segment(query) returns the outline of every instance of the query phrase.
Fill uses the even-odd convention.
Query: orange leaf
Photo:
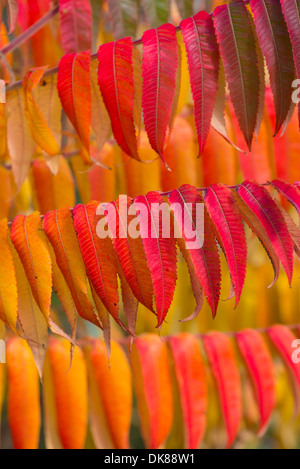
[[[111,349],[110,367],[108,362],[106,348],[104,342],[98,340],[92,342],[92,344],[86,347],[87,359],[89,366],[89,373],[91,378],[95,380],[97,386],[97,390],[103,409],[113,444],[115,449],[129,449],[129,437],[132,407],[132,394],[131,371],[125,354],[122,347],[112,340]],[[97,444],[97,426],[102,423],[97,421],[97,417],[91,413],[93,435]]]
[[[63,274],[70,291],[79,315],[85,319],[99,326],[99,322],[94,308],[87,295],[88,291],[86,272],[73,224],[71,210],[67,207],[59,210],[50,212],[45,215],[43,223],[43,227],[49,240],[51,243],[55,253],[58,266]]]
[[[11,175],[11,171],[0,165],[0,185],[1,189],[0,196],[0,219],[9,217],[12,203],[13,193],[13,183]],[[1,141],[1,135],[0,138]]]
[[[147,448],[153,449],[157,449],[162,446],[170,432],[173,419],[173,400],[171,380],[168,359],[168,353],[166,345],[159,337],[153,334],[148,334],[138,338],[133,344],[130,358],[137,401],[142,434]]]
[[[115,254],[112,247],[112,242],[108,237],[104,239],[99,238],[96,231],[97,225],[103,218],[96,215],[98,204],[97,202],[91,202],[85,206],[83,205],[77,205],[73,211],[73,217],[75,229],[78,237],[81,252],[84,260],[88,275],[94,287],[97,294],[100,298],[106,308],[118,324],[123,326],[118,316],[119,297],[118,293],[117,272],[114,258]]]
[[[287,369],[291,383],[295,401],[296,413],[298,413],[300,406],[300,363],[293,360],[293,351],[294,353],[293,343],[297,338],[295,334],[284,325],[277,324],[273,326],[268,329],[268,334],[273,343],[280,355]]]
[[[70,344],[65,340],[52,340],[49,347],[46,357],[46,362],[50,364],[51,375],[53,382],[54,399],[56,410],[57,431],[62,445],[64,449],[83,449],[86,437],[88,413],[87,390],[87,376],[86,367],[82,351],[79,347],[75,346],[72,364],[70,367]],[[44,378],[44,385],[45,389],[50,383],[48,373]]]
[[[256,330],[247,329],[237,334],[237,341],[242,355],[244,359],[254,386],[256,393],[260,412],[261,420],[259,434],[262,435],[268,424],[275,405],[276,396],[275,393],[275,381],[274,368],[271,355],[261,335]]]
[[[17,216],[14,220],[11,229],[11,238],[23,264],[32,292],[37,304],[40,308],[47,322],[49,321],[52,286],[52,279],[51,260],[47,244],[47,240],[44,235],[39,212],[35,212],[28,216],[22,215]]]
[[[13,338],[8,341],[6,350],[8,375],[8,417],[13,443],[15,449],[37,449],[39,442],[40,425],[41,421],[40,410],[39,381],[37,370],[29,347],[26,342],[18,338]]]
[[[85,148],[89,154],[90,141],[91,107],[91,96],[90,53],[87,51],[76,54],[68,54],[63,57],[59,63],[58,80],[57,85],[59,96],[61,100],[63,108],[74,127],[81,141]]]
[[[128,215],[129,210],[134,208],[132,205],[132,199],[122,196],[116,201],[111,203],[113,210],[107,210],[107,220],[109,228],[113,234],[112,238],[113,246],[117,254],[125,276],[136,298],[150,310],[153,311],[153,289],[151,277],[146,258],[141,238],[139,236],[135,239],[130,236],[128,232],[128,227],[130,223],[137,215]]]
[[[60,154],[60,147],[55,139],[53,134],[47,122],[40,109],[34,96],[34,90],[40,82],[47,67],[41,67],[29,71],[23,80],[23,86],[25,101],[25,111],[32,134],[33,137],[37,144],[47,153],[51,156],[54,156]]]
[[[188,449],[198,449],[201,442],[205,431],[206,421],[207,398],[206,372],[202,357],[198,340],[194,335],[185,333],[180,334],[169,339],[169,343],[171,348],[175,366],[175,370],[179,389],[185,424],[185,447]]]
[[[13,332],[17,333],[16,327],[17,323],[18,299],[17,286],[15,268],[12,255],[9,244],[9,233],[7,223],[7,219],[0,220],[0,242],[2,259],[0,265],[0,318]]]
[[[34,193],[36,197],[37,209],[43,214],[47,213],[48,211],[61,208],[63,205],[74,206],[75,202],[75,192],[74,183],[71,171],[65,158],[60,159],[59,169],[56,175],[52,175],[46,161],[42,158],[37,158],[32,165],[32,173],[34,188]]]
[[[14,90],[8,94],[6,107],[8,115],[7,126],[7,137],[9,153],[11,157],[12,167],[13,172],[17,187],[19,190],[26,178],[28,173],[31,161],[36,145],[31,135],[30,129],[25,115],[24,106],[24,98],[22,90]]]
[[[230,448],[234,442],[240,426],[242,417],[242,396],[241,383],[238,369],[233,347],[231,341],[225,334],[218,332],[212,332],[204,337],[203,341],[213,373],[215,377],[219,393],[222,411],[224,417],[227,433],[227,448]]]

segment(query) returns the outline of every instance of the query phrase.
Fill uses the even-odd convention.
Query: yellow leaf
[[[28,122],[25,115],[23,90],[17,89],[8,93],[6,107],[8,115],[7,122],[7,134],[8,146],[12,164],[12,168],[18,191],[27,177],[32,157],[34,153],[36,144],[31,134]]]
[[[23,80],[23,87],[25,99],[25,113],[34,139],[39,146],[47,153],[52,156],[58,155],[60,152],[60,147],[55,139],[53,134],[34,97],[33,92],[41,80],[45,71],[45,67],[41,67],[29,71]],[[41,89],[45,90],[50,87],[44,79]],[[51,114],[51,103],[50,101],[48,112],[48,121]]]
[[[71,330],[71,336],[74,341],[76,337],[77,321],[77,311],[69,289],[64,277],[57,264],[54,251],[52,247],[49,242],[49,249],[51,257],[52,267],[52,272],[53,286],[56,293],[62,305],[67,317]]]
[[[40,377],[42,376],[44,360],[48,342],[48,331],[47,324],[43,315],[34,298],[21,261],[17,253],[12,244],[11,245],[11,251],[13,256],[16,274],[18,297],[18,317],[22,335],[24,339],[26,339],[31,349]]]
[[[20,215],[14,219],[11,229],[11,238],[23,264],[33,295],[47,322],[49,322],[50,307],[52,288],[52,277],[51,260],[46,238],[43,231],[39,212],[35,212],[28,216]]]
[[[11,252],[9,244],[9,233],[7,223],[7,219],[0,220],[0,237],[1,255],[2,257],[0,265],[0,318],[13,332],[18,333],[16,328],[17,322],[18,298],[16,276],[12,253]]]

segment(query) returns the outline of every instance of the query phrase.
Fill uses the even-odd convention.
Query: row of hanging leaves
[[[232,286],[229,298],[235,297],[235,305],[239,303],[245,279],[247,259],[247,245],[243,221],[247,224],[262,243],[272,263],[274,271],[274,280],[272,284],[277,280],[281,263],[291,284],[294,264],[293,251],[300,257],[300,231],[288,213],[270,193],[267,188],[252,181],[244,181],[241,185],[231,188],[220,183],[201,191],[187,184],[164,195],[154,192],[131,199],[125,195],[108,205],[93,201],[86,205],[80,204],[72,209],[68,207],[48,212],[43,218],[39,212],[16,216],[9,229],[6,219],[1,220],[0,227],[2,261],[0,268],[0,319],[15,332],[27,339],[34,353],[37,364],[41,373],[47,339],[47,327],[61,335],[65,335],[53,322],[50,311],[52,288],[56,291],[64,309],[71,328],[71,341],[75,339],[77,314],[103,329],[104,338],[110,351],[110,317],[133,336],[136,324],[138,304],[143,304],[157,316],[157,327],[161,328],[171,305],[176,287],[177,255],[177,244],[186,261],[196,302],[195,312],[187,319],[193,319],[200,311],[205,297],[215,318],[220,298],[221,276],[219,245],[225,255],[231,279]],[[274,180],[270,185],[295,206],[300,215],[300,191],[296,185],[291,185],[280,180]],[[163,224],[171,214],[176,224],[170,223],[171,228],[169,237],[164,237]],[[119,280],[121,284],[123,308],[127,318],[127,326],[120,317]],[[204,219],[199,223],[197,216],[199,204],[204,204]],[[98,230],[107,227],[112,236],[103,238]],[[190,246],[189,242],[200,241],[204,223],[204,243]],[[137,236],[133,236],[129,228],[134,222],[138,228]],[[175,237],[175,226],[181,227],[181,235]]]
[[[164,148],[176,113],[180,84],[180,56],[175,27],[168,23],[158,28],[146,31],[140,41],[133,42],[130,37],[100,46],[97,57],[92,60],[89,51],[69,53],[61,59],[57,74],[42,68],[30,70],[23,81],[23,90],[12,88],[7,97],[8,131],[8,148],[11,156],[13,169],[18,188],[24,183],[36,143],[51,158],[61,153],[61,128],[60,124],[61,104],[88,155],[92,152],[92,160],[98,159],[91,149],[90,138],[91,127],[95,134],[99,153],[110,132],[110,123],[116,141],[125,153],[139,161],[138,136],[142,116],[151,146],[164,161]],[[258,133],[263,114],[265,86],[264,71],[264,58],[268,69],[276,114],[275,135],[286,128],[295,105],[292,101],[292,83],[296,76],[295,69],[300,70],[297,39],[300,29],[300,24],[292,19],[297,17],[298,2],[273,0],[251,0],[249,4],[254,17],[242,0],[234,0],[230,3],[217,7],[212,16],[205,12],[201,12],[181,22],[180,27],[187,54],[195,113],[195,121],[199,145],[199,155],[203,151],[211,125],[228,140],[224,115],[226,77],[232,103],[241,130],[250,151],[253,135]],[[17,124],[21,130],[17,137],[14,132]],[[142,44],[142,60],[139,50],[138,44]]]
[[[52,5],[58,3],[59,7],[61,27],[61,39],[63,49],[67,52],[72,52],[86,49],[91,47],[92,43],[92,35],[93,23],[95,23],[95,29],[107,8],[113,34],[116,40],[128,35],[135,38],[139,22],[144,21],[152,27],[157,27],[169,21],[171,15],[170,0],[143,0],[141,6],[139,0],[121,0],[117,2],[112,0],[108,0],[106,6],[104,0],[53,0]],[[189,17],[196,13],[201,9],[209,10],[213,0],[177,0],[176,4],[179,13],[182,19]],[[1,19],[6,6],[7,14],[8,32],[13,33],[18,19],[19,3],[23,4],[23,0],[0,0],[0,9]]]
[[[251,329],[242,330],[230,336],[221,332],[211,332],[200,336],[183,333],[161,340],[157,335],[147,334],[137,337],[130,351],[113,340],[110,369],[107,360],[104,341],[87,338],[74,350],[72,367],[69,366],[70,346],[66,340],[52,339],[48,348],[43,374],[43,416],[46,446],[53,449],[83,449],[89,424],[96,448],[126,449],[130,447],[130,431],[134,386],[140,423],[140,430],[146,447],[152,449],[167,447],[197,449],[216,427],[210,420],[211,406],[218,406],[224,422],[224,436],[218,438],[219,446],[230,448],[235,442],[242,427],[243,418],[247,427],[261,437],[268,428],[273,412],[279,406],[276,391],[282,366],[277,357],[281,358],[288,372],[289,382],[294,394],[295,414],[299,413],[300,374],[299,351],[299,326],[290,327],[281,325],[274,325],[262,331]],[[33,449],[38,448],[41,418],[38,374],[28,346],[25,341],[13,337],[7,344],[8,398],[8,418],[15,449]],[[252,387],[258,411],[248,421],[243,400],[247,387]],[[0,392],[3,387],[3,378],[0,373]],[[249,410],[249,390],[246,404]]]

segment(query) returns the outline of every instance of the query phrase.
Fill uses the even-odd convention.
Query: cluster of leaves
[[[274,365],[267,340],[271,339],[287,366],[297,402],[300,385],[299,366],[291,360],[291,345],[297,336],[286,326],[273,326],[264,330],[266,337],[254,330],[244,330],[236,334],[234,343],[225,333],[211,333],[199,338],[184,334],[167,338],[167,344],[154,335],[139,337],[133,342],[139,302],[154,314],[158,329],[162,327],[172,302],[177,282],[177,258],[182,255],[187,265],[196,306],[187,320],[196,317],[206,299],[214,318],[219,304],[221,287],[220,250],[224,252],[231,281],[230,297],[238,305],[246,277],[247,247],[244,225],[249,226],[265,248],[274,268],[274,284],[278,277],[281,263],[291,285],[294,265],[293,250],[300,258],[300,230],[285,209],[291,202],[300,216],[300,191],[298,183],[288,184],[277,177],[293,182],[297,177],[286,162],[282,147],[294,137],[285,137],[275,144],[276,172],[272,177],[262,170],[267,157],[252,136],[271,123],[277,136],[285,132],[294,110],[292,81],[300,72],[298,44],[300,2],[289,0],[236,0],[216,8],[212,14],[198,11],[198,2],[176,1],[182,20],[178,28],[168,23],[170,2],[142,0],[142,15],[154,29],[146,31],[140,40],[136,40],[137,0],[106,1],[98,0],[59,0],[49,16],[60,13],[60,44],[64,55],[56,69],[47,70],[44,64],[56,65],[42,55],[47,41],[35,41],[32,53],[40,55],[22,81],[7,85],[7,105],[0,104],[0,161],[12,168],[17,189],[21,189],[30,169],[39,211],[27,216],[19,215],[10,223],[0,219],[0,248],[3,260],[0,266],[0,337],[4,336],[4,325],[28,342],[13,339],[8,344],[9,420],[15,447],[37,447],[40,427],[39,384],[34,362],[43,381],[46,445],[50,448],[79,448],[84,446],[90,405],[90,425],[95,445],[101,448],[127,448],[129,444],[133,378],[140,419],[140,427],[146,447],[157,448],[162,445],[191,448],[199,447],[205,433],[210,391],[217,391],[226,429],[228,448],[235,442],[242,419],[242,381],[234,345],[238,348],[254,385],[260,418],[257,422],[260,435],[266,429],[275,405],[275,386]],[[149,170],[147,191],[135,182],[140,173],[125,168],[130,197],[116,199],[112,204],[119,216],[115,238],[100,239],[95,232],[99,221],[115,232],[110,211],[98,216],[98,203],[88,200],[113,200],[112,189],[116,184],[111,162],[111,131],[122,152],[122,159],[146,168],[144,155],[148,142],[160,158],[158,172],[163,192],[150,192],[153,175]],[[186,134],[177,132],[178,111],[184,71],[182,49],[186,51],[193,102],[195,130],[202,158],[204,189],[196,189],[197,182],[195,153],[188,175]],[[217,137],[239,156],[245,181],[234,187],[223,184],[230,176],[226,162],[222,174],[216,175],[216,167],[227,154],[207,147],[217,141],[209,132],[212,126],[219,133]],[[102,44],[95,56],[95,30],[107,5],[117,41]],[[163,214],[150,211],[150,204],[167,203],[167,213],[182,229],[182,238],[163,238],[160,224]],[[78,316],[103,329],[104,343],[87,339],[79,349],[76,339]],[[189,250],[189,229],[196,226],[196,205],[204,203],[204,246]],[[29,8],[29,0],[0,0],[0,10],[6,5],[7,32],[12,32],[17,20],[17,5]],[[130,368],[123,348],[111,339],[111,317],[130,337]],[[75,205],[73,180],[67,161],[62,159],[67,137],[77,142],[71,149],[71,166],[76,169],[77,185],[84,204]],[[59,327],[52,309],[53,290],[59,298],[70,326],[68,334]],[[123,228],[134,221],[138,204],[147,206],[146,215],[139,217],[140,238],[132,239]],[[241,160],[243,142],[255,150],[252,160]],[[179,160],[174,151],[180,138],[186,145]],[[72,187],[64,197],[67,207],[61,208],[61,188]],[[68,340],[48,340],[48,329]],[[158,237],[154,239],[147,236],[149,225],[158,230]],[[185,121],[190,143],[195,139],[190,124]],[[232,103],[225,108],[226,81]],[[0,367],[0,404],[3,390],[3,367]],[[265,94],[265,71],[267,67],[270,87]],[[236,136],[228,132],[228,115]],[[173,203],[183,211],[168,210]],[[168,172],[169,162],[174,163],[175,171]],[[211,373],[216,379],[213,387],[209,377]],[[263,114],[265,101],[269,120]],[[107,351],[112,365],[108,368]],[[51,1],[45,0],[46,11]]]
[[[167,138],[172,129],[180,87],[180,51],[175,27],[169,23],[154,29],[146,31],[141,40],[133,42],[130,37],[102,45],[91,61],[90,51],[68,53],[61,59],[58,69],[45,73],[45,67],[34,68],[23,79],[23,91],[15,87],[8,88],[7,109],[8,147],[18,189],[25,180],[36,144],[46,153],[53,165],[53,158],[61,154],[61,113],[62,107],[76,131],[86,153],[86,161],[95,161],[112,128],[115,139],[123,151],[134,159],[140,160],[138,149],[138,135],[141,125],[141,114],[152,147],[163,160]],[[229,141],[224,118],[225,94],[225,76],[229,88],[231,100],[240,129],[250,151],[254,133],[258,134],[263,114],[265,86],[263,53],[269,73],[276,114],[275,135],[285,131],[295,105],[292,101],[292,84],[297,66],[297,59],[295,22],[291,24],[291,19],[295,13],[292,0],[285,0],[281,5],[279,0],[271,1],[262,0],[250,2],[254,23],[250,12],[241,0],[235,0],[229,4],[217,7],[212,16],[204,11],[182,21],[179,28],[184,40],[189,66],[191,87],[194,101],[195,119],[200,155],[204,148],[211,125]],[[95,134],[97,150],[91,146],[90,136],[91,128]],[[12,134],[17,124],[21,130],[18,139]],[[139,50],[138,44],[142,44],[142,61]]]
[[[114,200],[121,193],[133,197],[145,194],[151,190],[165,192],[186,183],[198,187],[206,187],[216,183],[234,185],[245,179],[255,180],[260,183],[279,178],[291,183],[300,179],[300,167],[298,163],[299,141],[298,118],[295,112],[284,136],[280,138],[272,138],[271,126],[274,122],[271,106],[272,98],[268,89],[266,104],[271,112],[265,114],[259,136],[253,144],[251,158],[231,146],[216,132],[212,129],[209,134],[207,144],[200,159],[196,159],[197,149],[195,131],[190,122],[191,116],[175,116],[172,133],[165,149],[165,158],[172,171],[168,171],[163,163],[155,158],[155,153],[151,148],[145,131],[141,130],[139,141],[139,153],[142,160],[150,163],[143,164],[120,153],[118,145],[106,142],[100,154],[101,162],[112,170],[86,162],[85,155],[79,148],[69,149],[68,155],[60,159],[58,172],[53,175],[42,155],[37,153],[31,164],[28,181],[23,185],[21,190],[16,194],[16,187],[9,162],[0,167],[0,218],[8,218],[12,220],[17,214],[37,210],[44,214],[49,211],[67,205],[71,207],[75,206],[75,195],[77,190],[83,203],[87,203],[91,200],[107,201]],[[230,131],[235,130],[237,142],[242,141],[242,135],[236,128],[236,122],[227,111],[226,116]],[[0,160],[5,155],[5,148],[0,150]]]
[[[289,372],[289,378],[296,404],[300,390],[300,368],[291,358],[292,346],[297,347],[297,335],[287,326],[275,325],[265,330],[245,329],[235,334],[233,339],[221,332],[211,332],[200,337],[186,333],[175,335],[163,341],[153,334],[138,336],[130,350],[113,341],[110,368],[107,359],[104,341],[86,338],[74,350],[72,365],[70,369],[70,344],[65,340],[53,339],[48,348],[43,374],[43,399],[45,438],[47,448],[81,449],[85,446],[88,423],[96,448],[129,448],[133,393],[134,388],[139,416],[140,430],[146,447],[153,449],[178,446],[190,449],[199,448],[212,429],[209,415],[211,406],[220,405],[226,436],[222,436],[220,443],[229,448],[234,444],[245,418],[243,403],[246,375],[253,388],[258,412],[252,423],[252,429],[261,436],[267,429],[273,412],[277,405],[276,390],[277,356],[272,354],[275,350]],[[18,449],[38,448],[41,416],[38,375],[28,345],[20,339],[12,338],[7,345],[8,397],[8,416],[14,447]],[[4,389],[4,376],[0,376],[0,389]],[[152,381],[148,376],[156,376]],[[216,403],[212,397],[216,393]]]
[[[53,321],[50,313],[52,286],[60,299],[71,327],[71,342],[76,336],[76,314],[102,328],[108,349],[110,345],[110,316],[125,330],[134,335],[139,301],[157,316],[157,326],[161,327],[172,302],[176,286],[177,255],[176,242],[187,263],[196,302],[195,312],[187,319],[193,318],[201,311],[204,295],[215,318],[219,301],[221,284],[221,273],[218,244],[225,254],[232,283],[230,298],[235,296],[238,304],[245,280],[247,259],[247,246],[243,221],[250,227],[264,246],[274,268],[274,282],[278,279],[280,262],[291,284],[294,264],[293,251],[300,257],[300,231],[289,215],[265,187],[254,182],[244,181],[241,185],[231,188],[221,184],[214,185],[204,190],[203,194],[193,186],[185,185],[168,193],[167,197],[156,192],[151,192],[144,196],[119,198],[111,204],[115,211],[105,210],[99,215],[98,202],[91,202],[86,205],[80,204],[72,209],[68,207],[48,212],[43,218],[38,211],[30,215],[17,215],[9,230],[6,219],[1,220],[1,250],[4,260],[0,267],[2,281],[0,286],[1,302],[0,317],[8,327],[28,340],[41,374],[47,338],[47,326],[55,333],[67,336]],[[300,211],[300,193],[298,187],[279,180],[275,180],[270,184]],[[170,204],[175,221],[181,229],[182,237],[175,238],[172,229],[169,238],[164,237],[162,226],[162,217],[170,216],[169,204],[161,212],[160,207],[164,200]],[[197,204],[204,203],[204,246],[190,249],[188,242],[201,238],[202,225],[197,224]],[[99,222],[108,228],[114,236],[103,238],[98,237],[96,228]],[[123,305],[127,318],[127,327],[120,318],[119,279],[121,283]],[[139,236],[134,238],[130,236],[129,225],[136,218],[139,228]],[[137,218],[135,209],[142,203],[146,211]],[[150,235],[149,227],[157,232],[157,238]],[[195,232],[193,240],[190,236],[191,225]],[[173,204],[183,210],[172,209]]]

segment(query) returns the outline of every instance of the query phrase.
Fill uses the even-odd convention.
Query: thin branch
[[[8,92],[22,87],[22,80],[7,85],[6,90]],[[47,77],[55,74],[58,73],[58,67],[55,67],[45,72],[44,77]],[[140,38],[134,41],[133,42],[133,46],[137,46],[142,44],[142,38]],[[99,57],[97,53],[91,55],[91,60],[95,60]],[[58,11],[58,7],[57,7],[48,14],[48,16],[51,12],[54,16]],[[243,0],[244,4],[247,5],[250,1],[251,0]],[[177,32],[181,31],[180,26],[178,26],[175,28]],[[210,16],[213,16],[213,13],[211,13]],[[2,52],[3,54],[3,50],[6,48],[3,48]],[[11,44],[14,42],[13,40]]]
[[[157,191],[153,191],[163,196],[167,196],[171,194],[172,191],[164,192]],[[223,184],[230,189],[237,189],[239,188],[241,184],[233,185],[229,185]],[[201,192],[205,192],[207,189],[207,187],[203,187],[205,188],[196,188],[197,191]],[[271,182],[268,181],[268,182],[260,184],[262,186],[271,186]],[[10,169],[10,166],[4,165],[3,165],[6,169]],[[13,222],[8,222],[8,226],[10,226],[12,223]],[[41,215],[40,218],[43,219],[45,215]],[[70,211],[73,212],[74,208],[70,208]],[[99,200],[99,203],[101,203],[105,204],[107,202],[100,202]],[[63,155],[65,156],[69,155],[67,154]],[[75,153],[78,154],[78,152]]]
[[[21,34],[0,50],[0,55],[6,55],[14,50],[18,47],[25,42],[41,29],[55,16],[59,13],[59,5],[45,15]]]
[[[5,65],[6,70],[8,73],[11,81],[15,81],[15,74],[4,54],[0,51],[0,59],[3,63],[4,67]]]

